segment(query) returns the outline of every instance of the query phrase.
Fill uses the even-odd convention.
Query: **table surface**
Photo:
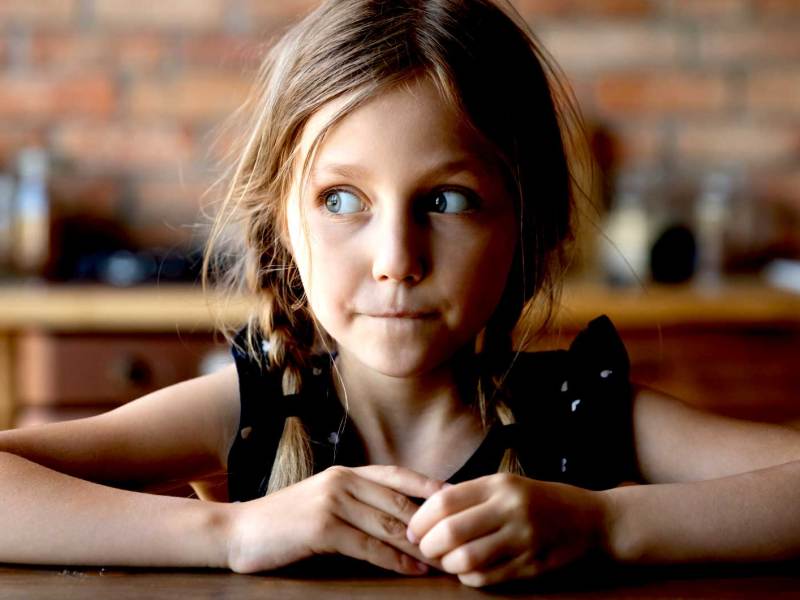
[[[800,562],[763,565],[668,567],[604,571],[602,575],[581,571],[549,579],[520,582],[508,586],[478,590],[463,586],[453,577],[442,575],[417,578],[384,576],[373,571],[356,576],[349,572],[337,577],[327,575],[241,575],[216,570],[118,569],[0,566],[0,596],[34,598],[113,598],[119,600],[137,598],[280,598],[304,600],[322,598],[362,599],[370,598],[414,600],[462,598],[646,598],[800,598]]]

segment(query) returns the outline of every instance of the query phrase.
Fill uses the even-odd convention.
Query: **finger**
[[[502,528],[488,535],[478,538],[458,547],[441,557],[442,569],[449,573],[460,574],[483,569],[510,557],[515,556],[524,550],[512,545],[507,528]]]
[[[337,508],[335,513],[337,517],[355,529],[375,538],[409,556],[416,560],[440,568],[439,560],[433,560],[426,558],[417,545],[410,543],[405,536],[406,524],[392,515],[382,511],[351,497],[348,501],[342,502]]]
[[[547,570],[541,562],[531,558],[530,551],[524,553],[508,561],[503,562],[485,570],[479,570],[458,574],[458,579],[464,584],[473,587],[481,587],[495,584],[514,579],[522,579],[535,577]]]
[[[473,506],[439,521],[423,536],[419,543],[419,548],[425,557],[440,557],[455,549],[464,545],[472,540],[486,536],[493,533],[501,528],[505,522],[499,512],[490,508],[485,502],[476,506]]]
[[[459,512],[482,502],[488,497],[489,489],[480,478],[445,488],[428,498],[419,508],[410,521],[408,531],[409,540],[420,541],[434,525],[446,517]]]
[[[336,539],[336,545],[332,550],[340,554],[368,562],[376,566],[403,574],[414,575],[419,575],[427,572],[427,566],[419,561],[375,537],[370,535],[359,529],[352,526],[342,520],[340,526],[331,538]]]
[[[403,537],[405,540],[405,527],[419,508],[409,497],[404,494],[365,478],[358,476],[348,481],[347,490],[357,500],[396,518],[403,523]]]
[[[427,498],[443,488],[445,482],[430,478],[413,470],[398,466],[390,465],[369,465],[350,469],[360,476],[373,482],[390,488],[407,496],[422,498]]]

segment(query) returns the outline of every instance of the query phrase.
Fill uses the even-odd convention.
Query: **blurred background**
[[[224,344],[212,336],[213,318],[195,285],[205,229],[202,207],[216,198],[203,195],[216,176],[225,139],[214,145],[216,127],[242,102],[265,47],[297,18],[318,4],[313,0],[2,0],[0,12],[0,427],[94,413],[171,382],[205,372],[227,362]],[[704,406],[730,414],[777,420],[800,418],[800,57],[800,3],[796,0],[516,0],[512,1],[563,70],[583,112],[595,169],[581,180],[592,201],[582,206],[581,247],[553,334],[536,341],[537,347],[566,344],[587,319],[605,311],[615,320],[629,348],[636,377]],[[228,305],[226,319],[240,320],[245,311]]]

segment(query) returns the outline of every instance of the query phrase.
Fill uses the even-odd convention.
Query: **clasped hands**
[[[445,488],[428,498],[410,520],[407,531],[409,541],[416,543],[425,559],[438,561],[440,570],[457,575],[462,583],[472,586],[484,586],[513,579],[530,578],[567,564],[581,557],[590,549],[603,545],[604,520],[606,512],[596,493],[569,485],[545,482],[508,474],[494,474]]]
[[[231,506],[234,516],[229,527],[228,555],[230,568],[240,573],[273,569],[316,554],[343,554],[405,574],[423,574],[430,566],[455,575],[466,585],[483,586],[513,579],[532,577],[574,561],[592,548],[603,544],[607,510],[598,493],[563,484],[544,482],[509,474],[494,474],[451,486],[405,468],[379,465],[352,468],[335,466],[266,497]],[[424,498],[420,507],[410,498]]]

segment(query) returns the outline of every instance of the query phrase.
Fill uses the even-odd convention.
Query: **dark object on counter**
[[[107,219],[85,215],[59,219],[53,228],[55,245],[58,249],[47,273],[50,281],[104,283],[119,287],[162,282],[195,282],[199,279],[202,260],[201,250],[177,246],[170,248],[139,248],[120,223]]]
[[[92,280],[120,287],[147,283],[184,282],[196,282],[200,275],[201,256],[199,252],[156,249],[135,251],[123,250],[86,256],[79,261],[76,275],[78,280]]]
[[[686,225],[676,224],[668,227],[660,234],[654,243],[650,253],[651,275],[654,281],[665,283],[682,283],[691,278],[695,271],[697,258],[697,246],[694,234]]]

